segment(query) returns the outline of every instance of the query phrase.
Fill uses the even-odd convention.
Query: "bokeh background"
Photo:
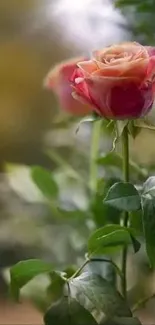
[[[89,180],[89,171],[88,164],[90,152],[91,130],[90,126],[81,126],[79,132],[75,133],[78,120],[62,111],[54,94],[43,87],[43,80],[51,67],[62,60],[75,56],[89,54],[92,50],[125,40],[132,40],[151,45],[155,44],[154,31],[154,24],[155,0],[121,0],[117,1],[107,0],[0,0],[0,143],[0,267],[1,271],[0,280],[0,324],[40,324],[42,320],[42,311],[44,307],[44,289],[47,285],[47,279],[43,277],[36,280],[23,291],[23,299],[21,305],[15,305],[8,296],[8,267],[20,260],[36,257],[51,261],[58,266],[79,263],[85,251],[85,240],[93,227],[93,221],[76,218],[69,220],[57,214],[55,206],[49,206],[30,178],[30,170],[32,165],[39,165],[50,169],[59,187],[59,200],[63,206],[75,207],[84,211],[88,203],[88,197],[86,184]],[[154,131],[145,130],[137,138],[135,142],[130,145],[133,158],[136,162],[147,166],[155,163]],[[142,252],[138,259],[138,268],[135,267],[137,260],[131,261],[129,265],[129,276],[131,285],[138,277],[140,284],[138,288],[140,297],[155,289],[154,274],[149,273],[147,263]],[[145,324],[151,323],[155,318],[153,311],[155,302],[152,300],[140,313],[141,318]],[[108,152],[112,140],[110,135],[104,134],[101,146],[102,152]],[[131,290],[132,300],[136,292]]]

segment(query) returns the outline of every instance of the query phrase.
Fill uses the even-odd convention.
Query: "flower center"
[[[119,64],[123,62],[129,62],[133,57],[134,56],[130,53],[126,52],[117,53],[119,52],[114,53],[115,52],[111,53],[106,54],[106,52],[102,57],[101,62],[107,65],[110,65]]]

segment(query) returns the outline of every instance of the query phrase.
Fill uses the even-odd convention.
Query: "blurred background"
[[[21,305],[16,305],[8,298],[8,267],[22,259],[33,258],[42,258],[50,261],[59,267],[64,267],[68,264],[80,263],[85,251],[86,239],[94,225],[94,219],[97,226],[103,226],[103,221],[95,219],[96,207],[103,216],[104,211],[97,204],[91,211],[91,216],[83,217],[88,208],[89,202],[87,187],[89,180],[89,171],[88,164],[90,152],[91,127],[83,124],[77,134],[75,130],[79,119],[71,116],[63,111],[53,93],[43,88],[43,81],[50,68],[61,61],[77,55],[88,55],[91,51],[108,45],[126,40],[138,41],[143,44],[155,45],[154,24],[155,0],[149,0],[51,0],[0,0],[0,7],[0,116],[0,266],[1,270],[0,279],[0,324],[38,324],[42,322],[42,312],[45,307],[44,293],[49,281],[46,277],[37,279],[23,291],[23,299]],[[138,288],[140,297],[150,294],[150,290],[155,290],[154,275],[149,270],[143,249],[138,256],[129,263],[129,276],[132,287],[138,277],[140,284]],[[35,165],[39,165],[50,170],[59,190],[59,196],[56,203],[49,205],[32,181],[30,175],[30,168]],[[148,169],[155,165],[155,149],[153,140],[154,132],[146,130],[130,145],[133,158],[136,162]],[[155,319],[153,312],[154,301],[151,301],[139,314],[145,325]],[[69,217],[57,213],[56,205],[59,201],[62,207],[81,211],[81,217]],[[102,154],[108,152],[111,147],[112,139],[105,131],[101,145]],[[108,180],[120,178],[120,170],[109,169]],[[106,172],[102,166],[99,176],[104,177]],[[135,299],[135,291],[131,291],[131,299]]]

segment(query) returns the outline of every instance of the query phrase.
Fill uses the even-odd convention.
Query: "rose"
[[[151,108],[154,100],[155,94],[155,48],[142,46],[134,41],[111,46],[99,51],[94,52],[92,59],[78,63],[71,79],[74,91],[73,96],[74,98],[92,105],[93,109],[100,115],[108,119],[116,119],[121,120],[130,119],[134,119],[145,116]]]
[[[45,80],[44,84],[46,88],[53,90],[53,91],[57,96],[61,107],[66,111],[72,114],[82,116],[86,115],[92,111],[92,110],[91,106],[87,103],[84,104],[79,102],[73,98],[72,93],[71,83],[70,80],[78,62],[86,59],[84,57],[80,57],[78,58],[74,58],[67,61],[62,62],[54,67],[48,74]]]

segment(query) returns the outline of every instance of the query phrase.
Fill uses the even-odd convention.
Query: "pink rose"
[[[134,41],[111,46],[99,51],[94,52],[91,60],[84,61],[77,64],[78,68],[75,69],[71,79],[74,91],[72,96],[82,102],[84,101],[91,105],[98,114],[108,119],[116,119],[120,120],[129,119],[133,119],[145,116],[151,108],[155,97],[155,48],[142,46]]]
[[[61,107],[66,111],[74,115],[84,116],[85,115],[89,114],[92,110],[91,106],[86,102],[85,104],[79,102],[73,98],[72,93],[71,82],[70,80],[78,62],[86,59],[84,57],[80,57],[78,58],[74,58],[70,60],[61,63],[57,65],[50,71],[45,80],[45,87],[52,90],[57,96]]]

